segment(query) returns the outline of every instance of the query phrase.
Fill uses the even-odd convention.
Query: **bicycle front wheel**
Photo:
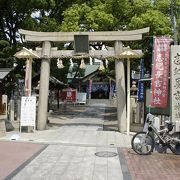
[[[180,143],[174,140],[174,142],[173,140],[170,144],[170,149],[174,154],[179,155],[180,155]],[[171,137],[176,139],[180,140],[180,132],[174,132]]]
[[[139,132],[135,134],[132,139],[131,142],[132,149],[138,154],[141,155],[148,155],[152,153],[150,152],[152,152],[154,148],[154,143],[155,145],[153,137],[149,134],[148,134],[145,132]]]

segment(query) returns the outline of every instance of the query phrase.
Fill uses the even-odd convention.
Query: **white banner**
[[[20,126],[34,126],[35,128],[36,114],[36,98],[35,96],[31,96],[29,97],[22,97],[21,100],[21,111],[20,122]]]
[[[180,121],[180,45],[174,45],[172,46],[171,47],[171,114],[172,120],[173,122]]]

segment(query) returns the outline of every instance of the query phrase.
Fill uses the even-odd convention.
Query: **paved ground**
[[[162,180],[160,179],[167,180],[180,180],[180,156],[172,154],[173,153],[165,154],[161,154],[156,152],[151,155],[143,156],[137,155],[133,150],[129,149],[123,149],[123,153],[125,157],[125,161],[126,161],[133,180]]]
[[[106,115],[105,108],[105,104],[93,104],[89,106],[80,106],[76,107],[70,106],[64,110],[55,112],[49,116],[49,129],[42,131],[37,131],[34,133],[28,133],[8,132],[6,137],[1,138],[1,141],[5,141],[17,138],[16,142],[29,142],[31,145],[35,143],[48,145],[39,155],[32,159],[30,155],[29,157],[31,161],[23,167],[23,166],[12,172],[6,179],[14,179],[18,180],[32,179],[54,179],[71,180],[75,179],[80,180],[102,180],[100,179],[110,180],[123,179],[123,172],[121,168],[119,152],[118,147],[129,147],[131,137],[116,131],[103,131],[105,115],[110,116],[109,111]]]
[[[17,167],[23,166],[27,163],[29,162],[31,156],[32,158],[34,157],[44,149],[45,145],[28,143],[16,142],[1,141],[0,144],[0,179],[4,179],[6,177],[11,173],[17,169]]]
[[[87,106],[78,106],[76,107],[70,106],[65,109],[61,109],[49,115],[49,129],[42,131],[37,131],[34,133],[25,133],[11,132],[7,133],[6,137],[0,138],[0,147],[4,147],[0,153],[0,159],[7,159],[7,161],[4,160],[0,169],[0,173],[3,172],[3,168],[7,170],[7,172],[4,176],[0,176],[1,178],[18,180],[39,180],[43,179],[52,180],[115,180],[131,180],[166,179],[180,179],[179,166],[180,168],[180,156],[169,154],[162,154],[154,153],[149,156],[141,156],[134,153],[130,147],[130,143],[132,135],[129,136],[124,133],[120,133],[116,131],[117,127],[116,114],[114,107],[105,108],[105,104],[96,104],[98,103]],[[16,134],[17,140],[15,141],[11,141],[12,136]],[[15,149],[12,145],[19,147],[18,152],[12,150]],[[7,143],[11,145],[10,149],[2,143]],[[14,166],[13,168],[9,165],[13,161]],[[12,154],[9,158],[8,154]],[[10,157],[15,157],[14,159]]]

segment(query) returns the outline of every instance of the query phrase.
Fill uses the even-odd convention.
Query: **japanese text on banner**
[[[169,66],[170,48],[171,39],[166,37],[156,37],[154,40],[154,57],[153,61],[152,80],[152,86],[151,105],[153,107],[167,108],[168,92],[168,88]]]
[[[138,84],[138,100],[139,102],[143,102],[144,100],[144,86],[143,82],[139,81]],[[141,59],[140,68],[141,66],[140,73],[140,79],[143,78],[144,78],[144,61],[145,60]]]
[[[180,52],[180,46],[178,45],[173,45],[175,46],[171,46],[171,114],[172,120],[173,122],[180,121]]]

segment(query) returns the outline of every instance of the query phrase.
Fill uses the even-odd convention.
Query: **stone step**
[[[107,106],[112,106],[116,107],[117,105],[116,99],[90,99],[86,101],[89,103],[87,104],[105,104]]]

